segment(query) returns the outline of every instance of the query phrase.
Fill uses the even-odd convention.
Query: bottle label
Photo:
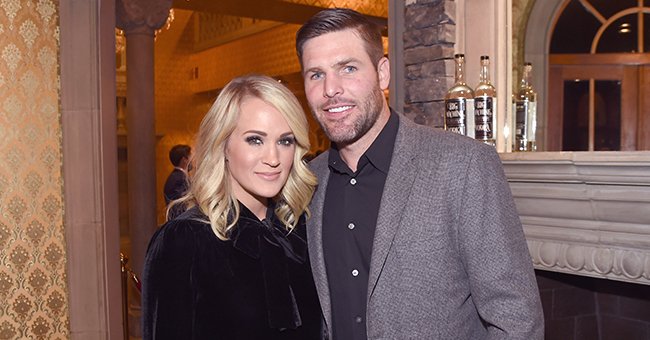
[[[474,99],[475,108],[474,112],[475,124],[475,138],[479,140],[492,140],[494,137],[493,121],[494,117],[494,102],[493,97],[487,96],[479,96]]]
[[[463,135],[466,135],[467,103],[465,98],[458,98],[456,99],[449,99],[445,101],[445,106],[446,110],[445,117],[445,130]]]
[[[516,139],[524,141],[527,139],[527,123],[529,111],[529,105],[531,103],[527,100],[518,100],[515,104],[515,129],[514,134]]]

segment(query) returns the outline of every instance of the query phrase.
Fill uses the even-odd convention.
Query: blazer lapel
[[[331,333],[331,316],[330,295],[324,259],[322,241],[322,216],[325,196],[329,175],[329,169],[327,163],[328,159],[327,152],[316,159],[310,164],[312,169],[318,177],[319,183],[310,205],[310,210],[311,216],[307,222],[307,235],[311,267],[323,314],[326,324],[326,326]]]
[[[389,172],[387,176],[381,201],[373,244],[368,286],[368,301],[370,300],[386,260],[394,238],[400,223],[400,219],[407,203],[417,171],[415,144],[408,141],[409,136],[412,132],[407,121],[400,116],[400,121]]]

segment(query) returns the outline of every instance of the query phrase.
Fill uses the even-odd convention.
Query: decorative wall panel
[[[262,73],[274,76],[289,74],[301,71],[295,51],[295,34],[300,25],[286,24],[281,26],[222,45],[192,55],[190,59],[190,65],[194,71],[190,85],[194,92],[205,92],[221,89],[231,78],[248,73]]]
[[[63,217],[61,131],[59,105],[58,58],[58,1],[44,0],[2,0],[0,4],[0,156],[3,160],[0,164],[0,339],[68,339],[68,305],[65,266],[66,262]]]

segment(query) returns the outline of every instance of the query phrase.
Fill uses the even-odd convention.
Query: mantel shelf
[[[634,152],[546,152],[501,154],[503,165],[523,224],[534,265],[538,269],[617,280],[650,285],[650,151]]]

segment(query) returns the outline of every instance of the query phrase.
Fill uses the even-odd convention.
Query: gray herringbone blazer
[[[543,316],[532,264],[518,215],[497,154],[493,148],[465,137],[417,125],[401,117],[389,174],[386,180],[373,244],[367,300],[367,334],[370,339],[543,339]],[[331,318],[330,299],[322,246],[322,213],[329,172],[327,151],[310,163],[320,182],[310,207],[312,215],[307,226],[311,264],[328,331],[331,335]]]

